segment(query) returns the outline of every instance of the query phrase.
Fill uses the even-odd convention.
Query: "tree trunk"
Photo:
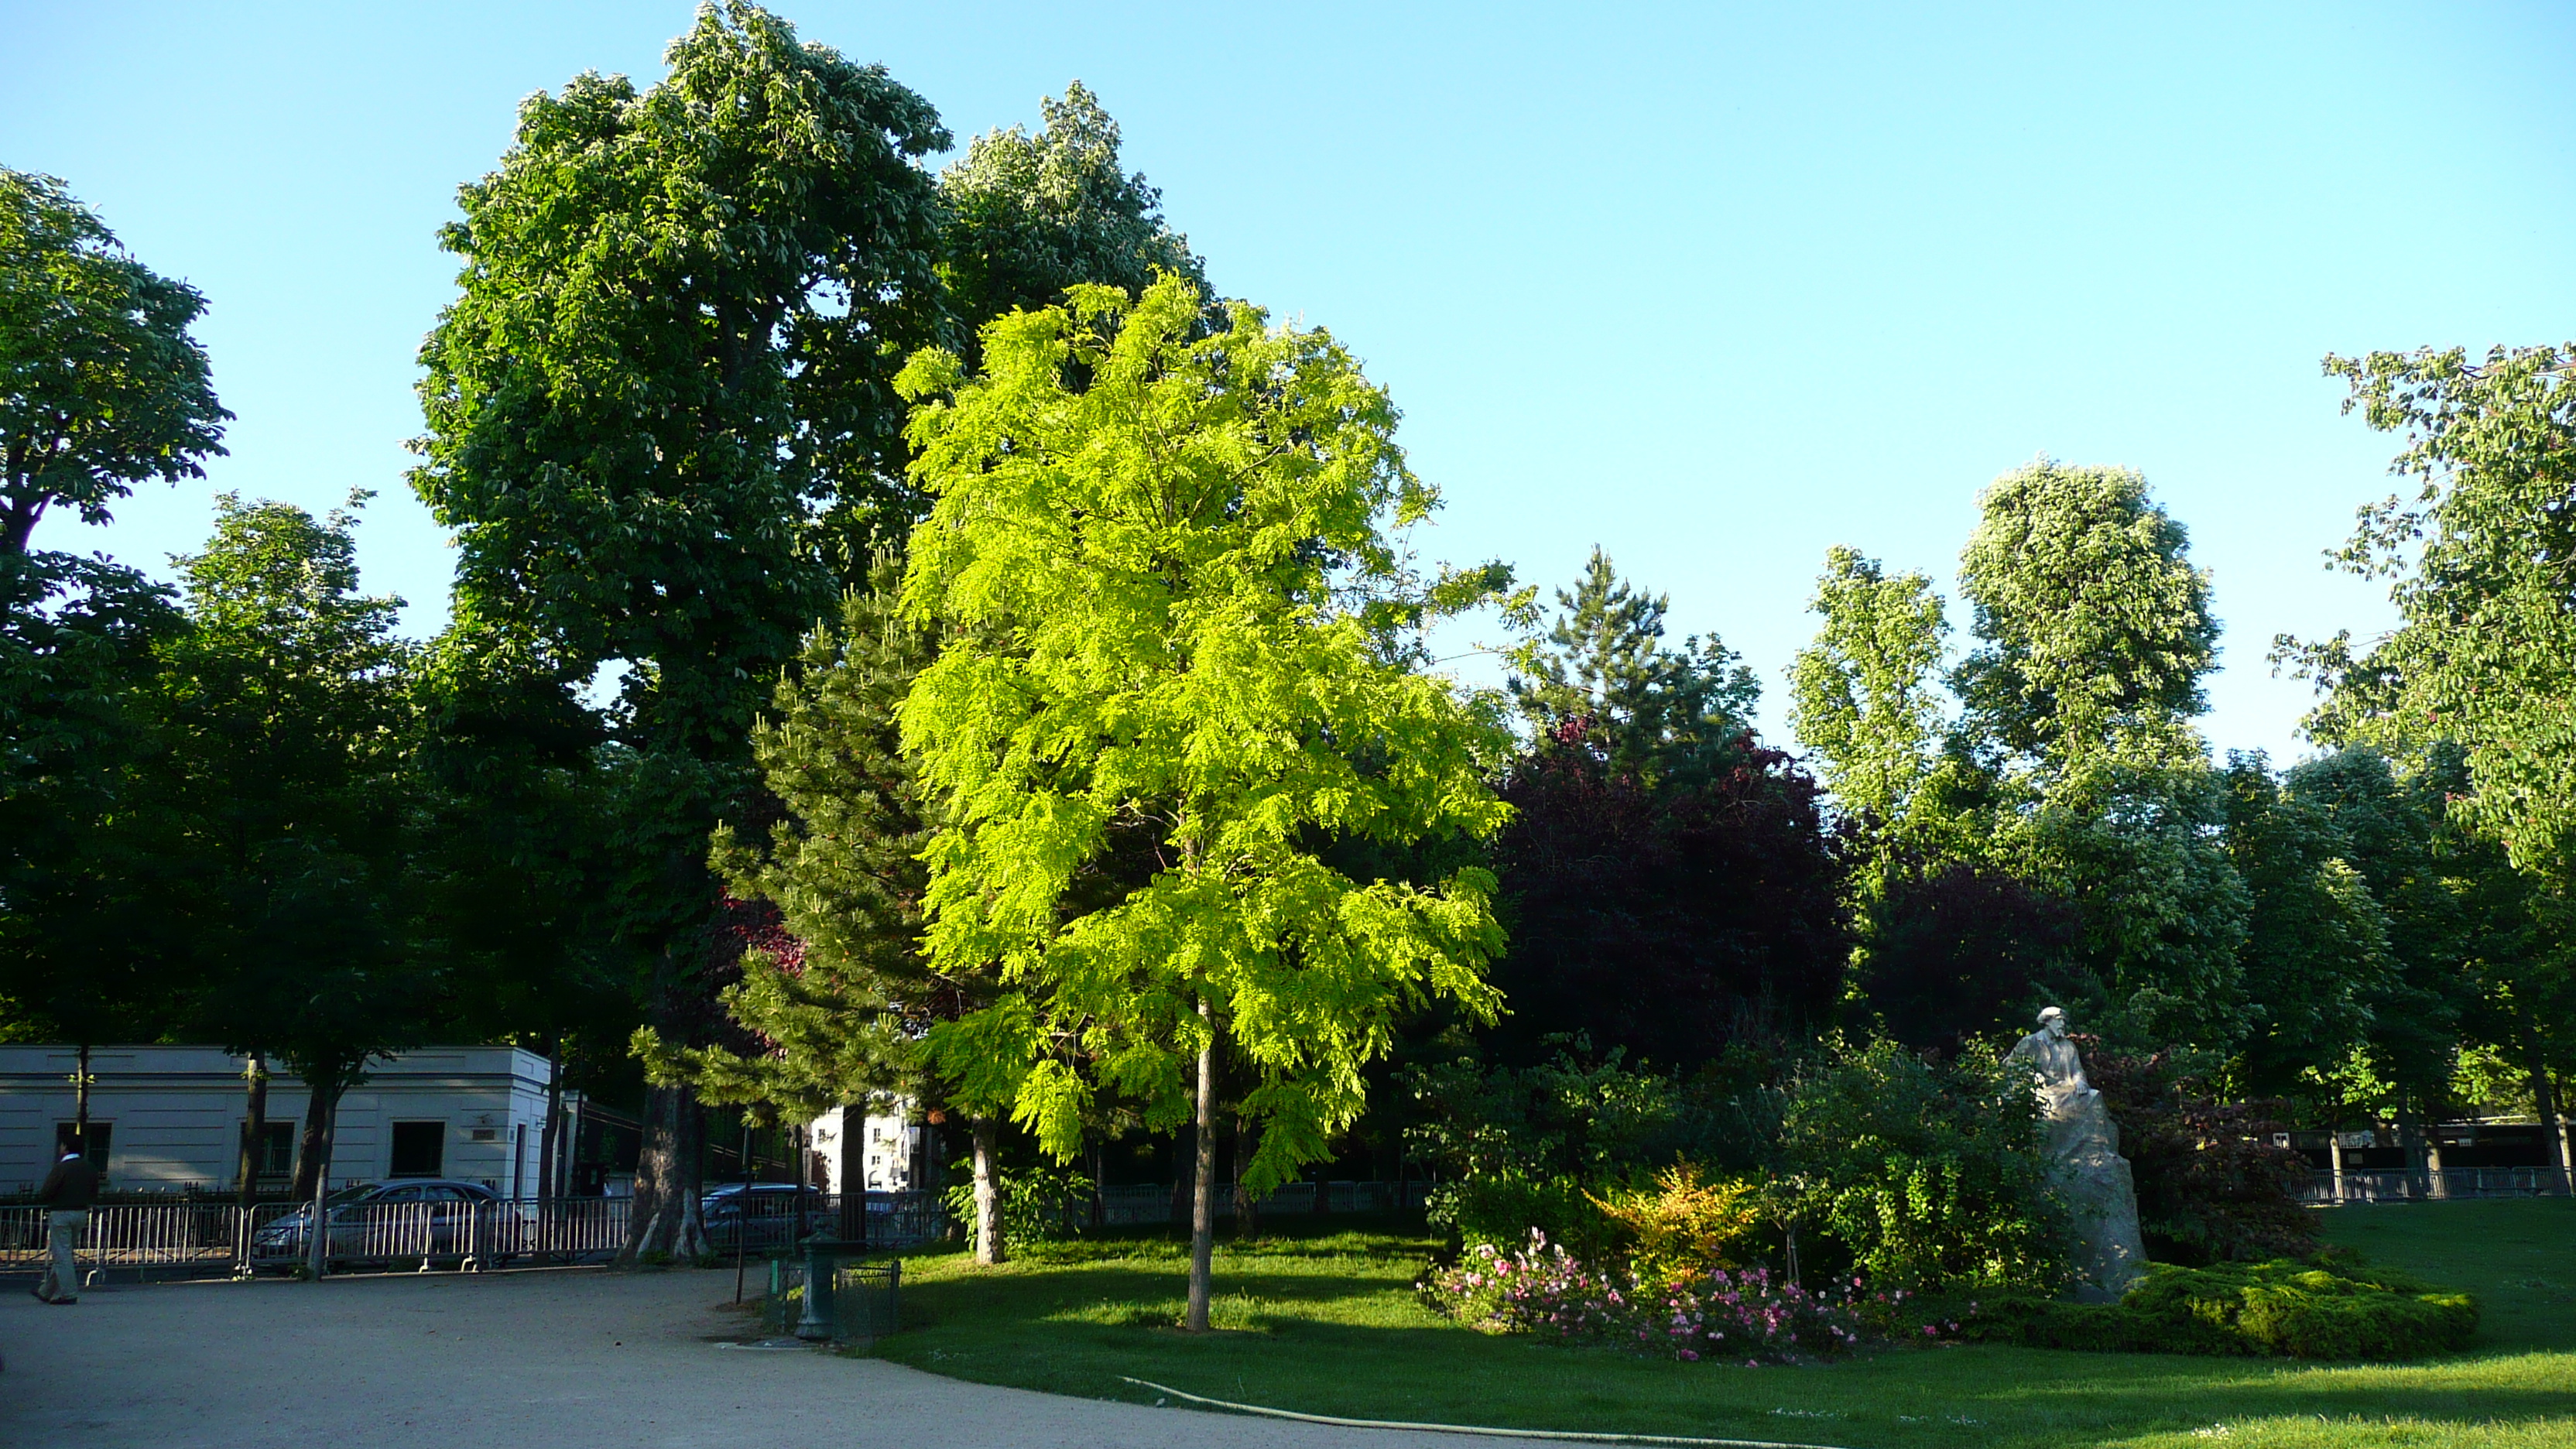
[[[648,1087],[645,1122],[627,1243],[615,1259],[619,1266],[632,1266],[643,1261],[691,1261],[709,1255],[699,1198],[703,1115],[691,1086]]]
[[[840,1239],[863,1247],[868,1238],[867,1195],[869,1188],[867,1168],[867,1101],[842,1106],[837,1182],[840,1192]]]
[[[237,1205],[245,1210],[256,1202],[258,1177],[264,1154],[267,1091],[269,1074],[262,1053],[252,1051],[246,1069],[246,1106],[241,1149],[241,1173],[237,1197]]]
[[[1216,1092],[1216,1028],[1208,1001],[1202,996],[1197,1009],[1208,1034],[1199,1053],[1194,1127],[1192,1233],[1191,1260],[1184,1330],[1202,1334],[1209,1329],[1216,1147],[1213,1105]]]
[[[336,1112],[341,1089],[327,1079],[307,1080],[308,1102],[299,1147],[294,1184],[294,1195],[299,1201],[311,1199],[317,1190],[327,1191],[328,1172],[332,1153]]]
[[[992,1117],[978,1116],[971,1121],[973,1151],[974,1241],[974,1261],[983,1265],[998,1265],[1008,1260],[1008,1246],[1003,1237],[1000,1219],[1000,1188],[997,1159],[998,1125]]]
[[[1233,1158],[1233,1201],[1237,1239],[1253,1237],[1258,1230],[1258,1208],[1245,1184],[1258,1144],[1257,1126],[1249,1116],[1238,1116]]]
[[[562,1186],[558,1181],[563,1103],[561,1079],[561,1039],[559,1035],[551,1039],[549,1045],[546,1113],[541,1132],[541,1160],[538,1187],[538,1198],[549,1201],[556,1197]]]
[[[2561,1110],[2547,1066],[2536,1022],[2527,1002],[2521,1002],[2519,1014],[2520,1036],[2526,1060],[2526,1070],[2532,1092],[2542,1140],[2541,1145],[2544,1164],[2556,1170],[2563,1180],[2570,1165],[2564,1154]]]
[[[1105,1225],[1105,1189],[1106,1181],[1105,1158],[1105,1143],[1094,1142],[1092,1153],[1092,1188],[1090,1196],[1090,1226],[1096,1230]]]

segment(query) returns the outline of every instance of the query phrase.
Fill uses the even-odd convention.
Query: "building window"
[[[93,1120],[88,1124],[86,1144],[80,1144],[80,1128],[76,1122],[61,1122],[57,1124],[55,1156],[57,1160],[65,1153],[75,1150],[75,1144],[94,1169],[104,1176],[108,1170],[113,1123]]]
[[[295,1121],[266,1120],[262,1122],[260,1140],[254,1145],[254,1172],[261,1177],[286,1176],[293,1172],[297,1125]]]
[[[389,1177],[436,1177],[442,1175],[445,1126],[444,1121],[412,1121],[392,1123]]]

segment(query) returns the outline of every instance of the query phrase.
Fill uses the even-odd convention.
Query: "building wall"
[[[866,1188],[876,1191],[913,1189],[914,1145],[920,1126],[910,1120],[910,1103],[897,1099],[876,1099],[862,1120],[865,1155]],[[823,1191],[837,1194],[845,1190],[840,1180],[842,1168],[841,1135],[846,1120],[859,1114],[844,1106],[824,1114],[808,1126],[813,1151],[820,1160]]]
[[[548,1065],[542,1056],[509,1046],[428,1047],[377,1065],[366,1082],[342,1096],[330,1172],[333,1185],[378,1180],[390,1174],[393,1122],[434,1120],[445,1124],[441,1176],[485,1181],[501,1192],[537,1192]],[[118,1191],[194,1188],[228,1189],[237,1181],[239,1132],[246,1110],[246,1058],[205,1046],[105,1046],[91,1049],[91,1119],[110,1126],[108,1187]],[[64,1046],[0,1046],[0,1192],[33,1190],[51,1163],[57,1125],[74,1117],[76,1051]],[[272,1075],[266,1109],[268,1122],[303,1124],[309,1093],[290,1077]],[[568,1119],[578,1096],[566,1093]]]

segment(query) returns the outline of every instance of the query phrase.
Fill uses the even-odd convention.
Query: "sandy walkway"
[[[683,1272],[631,1276],[579,1271],[334,1279],[319,1285],[198,1283],[92,1291],[74,1308],[48,1308],[18,1290],[0,1299],[0,1446],[78,1445],[85,1449],[250,1449],[254,1446],[528,1446],[532,1449],[869,1445],[871,1449],[979,1449],[983,1446],[1171,1446],[1176,1449],[1370,1444],[1388,1449],[1495,1449],[1516,1441],[1351,1430],[1057,1397],[951,1381],[880,1361],[831,1358],[808,1351],[718,1346],[743,1334],[746,1320],[715,1307],[730,1296],[731,1274]]]

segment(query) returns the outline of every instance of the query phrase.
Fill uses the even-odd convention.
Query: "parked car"
[[[411,1179],[386,1183],[352,1185],[324,1198],[330,1257],[335,1263],[351,1259],[448,1256],[467,1252],[477,1245],[473,1230],[478,1213],[489,1226],[502,1212],[502,1199],[491,1189],[471,1180]],[[257,1256],[299,1256],[306,1252],[312,1207],[307,1203],[264,1224],[252,1237]]]
[[[747,1185],[737,1182],[716,1186],[701,1195],[702,1219],[710,1239],[729,1248],[736,1243],[738,1235],[745,1246],[784,1245],[793,1239],[797,1222],[799,1188],[793,1184],[756,1183]],[[834,1202],[817,1189],[804,1188],[803,1197],[809,1231],[830,1231]]]

